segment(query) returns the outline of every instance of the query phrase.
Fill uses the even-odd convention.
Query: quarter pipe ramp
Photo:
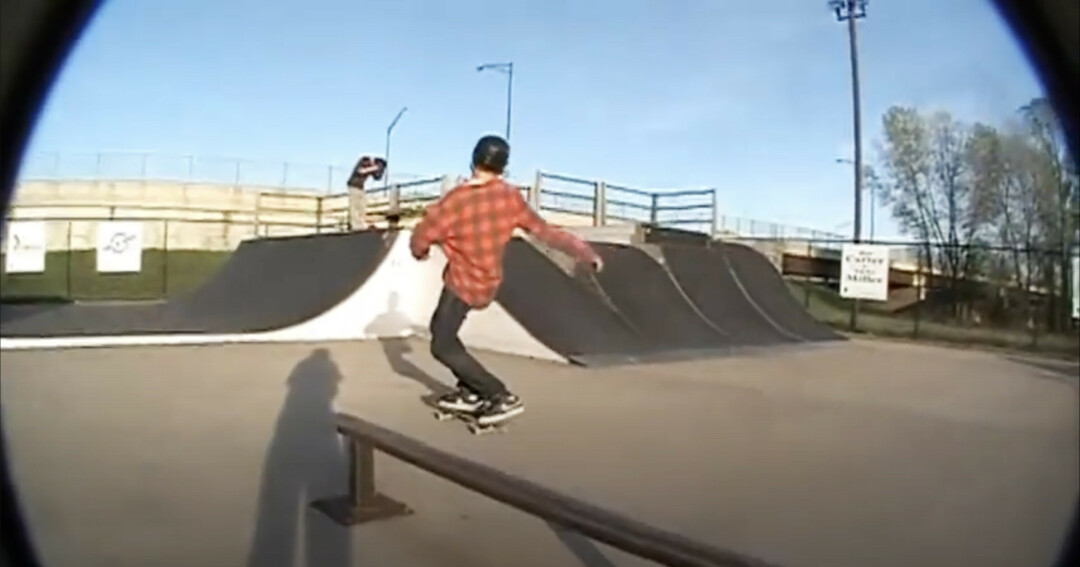
[[[662,248],[668,268],[679,285],[698,308],[714,325],[722,328],[744,344],[755,346],[770,346],[802,342],[804,339],[779,324],[754,299],[751,292],[739,278],[722,247],[711,247],[676,245],[669,245]]]
[[[623,244],[598,243],[593,245],[604,261],[604,270],[595,275],[601,292],[626,322],[642,336],[646,343],[655,349],[673,354],[718,351],[741,345],[737,337],[714,325],[692,304],[663,266],[641,249]]]
[[[760,308],[762,314],[788,333],[805,341],[821,341],[844,340],[843,336],[834,331],[829,327],[813,318],[795,298],[780,274],[766,257],[752,248],[745,245],[721,242],[717,244],[717,252],[726,258],[733,274],[747,293],[747,298]]]
[[[59,306],[20,305],[0,307],[0,337],[45,337],[198,333],[207,334],[259,333],[293,326],[322,314],[341,302],[359,288],[378,268],[393,245],[396,235],[385,230],[354,233],[263,239],[244,242],[221,269],[203,285],[190,293],[169,301],[132,304],[70,304]]]
[[[574,280],[532,245],[521,239],[514,239],[509,245],[504,258],[505,278],[496,299],[517,322],[541,342],[569,360],[582,365],[591,366],[632,362],[651,358],[659,349],[650,343],[633,327],[617,313],[604,303],[580,281]]]

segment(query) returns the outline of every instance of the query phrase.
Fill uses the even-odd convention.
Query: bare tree
[[[911,107],[892,107],[883,116],[884,138],[879,145],[881,173],[876,172],[876,189],[892,212],[901,229],[921,241],[932,269],[935,255],[948,280],[956,316],[961,316],[962,282],[976,274],[978,268],[973,248],[990,219],[992,211],[986,198],[975,189],[976,183],[972,165],[972,129],[956,120],[948,112],[938,112],[926,117]]]
[[[1030,165],[1040,173],[1040,185],[1037,197],[1045,247],[1057,253],[1045,257],[1044,284],[1050,292],[1051,310],[1048,322],[1054,330],[1066,328],[1070,317],[1071,293],[1070,279],[1072,251],[1076,245],[1076,216],[1071,214],[1080,198],[1080,185],[1077,174],[1077,160],[1068,151],[1062,126],[1052,106],[1046,98],[1039,96],[1020,108],[1020,112],[1029,142],[1033,147],[1037,156]]]
[[[1038,152],[1023,133],[1015,127],[1005,133],[987,125],[976,125],[973,129],[968,155],[972,170],[974,187],[979,200],[986,209],[995,229],[992,236],[1007,254],[1008,276],[999,280],[1005,289],[1020,288],[1026,305],[1025,312],[1028,322],[1033,319],[1031,295],[1033,281],[1041,270],[1038,253],[1033,252],[1040,247],[1042,241],[1040,191],[1043,186]]]

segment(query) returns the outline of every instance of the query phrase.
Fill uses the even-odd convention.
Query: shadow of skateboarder
[[[317,349],[297,365],[286,380],[287,392],[264,459],[258,498],[256,521],[247,563],[249,567],[293,567],[297,555],[301,556],[300,565],[307,567],[348,567],[353,564],[350,531],[336,525],[308,506],[311,501],[332,493],[346,482],[346,459],[335,425],[333,403],[343,376],[326,349]]]
[[[432,399],[451,390],[449,386],[438,380],[407,358],[406,355],[413,353],[413,339],[405,336],[408,332],[417,330],[417,325],[404,313],[400,311],[400,296],[395,292],[389,295],[387,310],[372,320],[365,329],[365,335],[376,337],[392,370],[400,376],[414,380],[427,388],[430,394],[422,396],[423,400]]]

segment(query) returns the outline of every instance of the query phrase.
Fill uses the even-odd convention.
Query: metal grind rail
[[[408,506],[376,490],[374,454],[377,450],[454,483],[547,521],[634,555],[673,567],[776,567],[761,560],[730,551],[709,546],[589,504],[487,466],[452,455],[396,432],[347,414],[337,414],[337,431],[347,439],[349,451],[349,492],[345,495],[317,501],[311,505],[338,523],[348,526],[414,513]]]

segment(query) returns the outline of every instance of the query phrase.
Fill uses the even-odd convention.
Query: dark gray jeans
[[[468,353],[458,336],[459,331],[472,307],[460,299],[449,289],[444,286],[429,326],[431,334],[431,352],[435,359],[447,367],[458,380],[458,385],[474,392],[486,399],[508,392],[505,384],[487,370],[473,357]]]

